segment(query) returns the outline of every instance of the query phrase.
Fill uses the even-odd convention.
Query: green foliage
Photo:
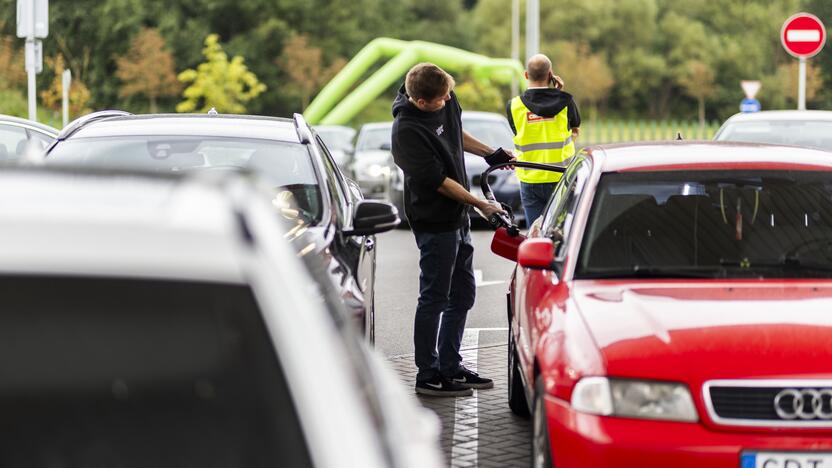
[[[508,93],[491,83],[468,79],[463,79],[455,88],[455,93],[463,109],[469,110],[505,113],[506,98],[504,96]]]
[[[116,59],[127,54],[131,41],[144,28],[157,28],[172,54],[175,71],[194,69],[202,62],[202,40],[212,32],[220,35],[229,56],[243,56],[248,67],[268,89],[244,105],[248,112],[273,115],[291,115],[321,86],[303,89],[284,66],[286,45],[292,37],[307,36],[310,50],[319,49],[323,69],[343,58],[348,59],[373,38],[380,36],[438,42],[497,57],[508,57],[511,53],[511,0],[51,0],[50,5],[50,36],[44,42],[44,57],[63,56],[74,77],[87,85],[91,95],[87,107],[146,110],[146,102],[123,94],[124,83],[116,77]],[[832,0],[542,0],[541,5],[541,50],[554,58],[556,71],[567,79],[567,88],[582,102],[597,104],[600,116],[694,119],[704,104],[707,119],[723,119],[736,112],[742,96],[739,80],[762,79],[760,98],[765,109],[793,106],[787,66],[795,62],[779,45],[779,29],[786,18],[797,11],[811,11],[832,27]],[[586,46],[587,56],[608,69],[614,84],[598,97],[583,82],[595,78],[585,63],[569,64],[558,59],[560,43]],[[713,91],[706,95],[690,90],[691,63],[700,63],[713,73]],[[6,12],[0,23],[0,35],[14,36],[16,0],[0,0],[0,11]],[[832,85],[820,87],[808,106],[813,108],[832,107]],[[810,62],[820,66],[820,76],[832,76],[832,53],[829,47]],[[14,84],[2,86],[24,93],[18,67],[0,78]],[[176,98],[159,96],[159,110],[172,110],[176,104]],[[38,76],[38,89],[47,89],[54,79],[49,71]],[[15,56],[23,42],[13,38]],[[488,96],[472,96],[465,99],[489,101]],[[500,90],[501,98],[508,99],[507,90]],[[464,78],[458,77],[459,86],[467,85]],[[0,50],[0,69],[5,64]]]
[[[206,112],[212,108],[221,113],[244,113],[246,109],[244,104],[250,101],[266,90],[266,85],[259,82],[255,74],[248,70],[242,56],[234,56],[229,63],[228,57],[219,43],[219,35],[211,34],[206,37],[203,51],[206,61],[198,66],[197,70],[187,69],[178,75],[179,80],[184,83],[191,83],[183,92],[184,100],[176,106],[177,112],[190,112],[199,111]]]

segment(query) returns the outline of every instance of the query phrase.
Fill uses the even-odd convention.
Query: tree
[[[340,57],[336,58],[327,68],[322,65],[322,49],[309,45],[306,35],[292,35],[285,44],[281,57],[275,60],[276,64],[282,67],[291,80],[293,89],[299,94],[301,102],[301,109],[306,109],[313,95],[318,91],[346,64],[346,60]]]
[[[598,113],[598,103],[607,97],[615,81],[611,71],[603,55],[599,53],[593,54],[586,44],[576,44],[571,42],[559,41],[551,49],[551,55],[553,62],[553,71],[563,77],[566,83],[565,91],[569,92],[577,102],[588,104],[590,110],[589,114],[594,120]]]
[[[205,39],[203,53],[206,61],[198,66],[196,70],[188,69],[178,74],[178,79],[184,83],[191,83],[183,92],[184,101],[180,102],[176,107],[177,112],[192,112],[197,111],[206,112],[212,108],[223,113],[244,113],[246,109],[244,104],[250,101],[266,90],[266,85],[260,83],[255,74],[247,69],[242,56],[234,56],[230,62],[219,41],[219,35],[210,33]]]
[[[504,114],[506,109],[506,101],[507,97],[502,94],[500,89],[491,82],[482,82],[467,76],[462,79],[462,83],[456,86],[454,90],[460,104],[465,110],[471,110],[493,112]]]
[[[703,133],[705,125],[705,99],[713,95],[715,91],[714,78],[714,73],[709,65],[699,60],[689,60],[686,65],[686,73],[680,77],[679,82],[687,94],[697,99],[698,103],[698,113],[700,129],[700,133]]]
[[[181,84],[177,79],[174,69],[173,56],[165,47],[165,40],[155,28],[144,28],[133,38],[129,51],[124,55],[116,59],[117,68],[116,76],[125,83],[118,94],[122,97],[131,97],[137,95],[142,95],[149,99],[151,113],[157,112],[157,98],[177,95],[181,89]]]
[[[25,84],[27,79],[27,75],[24,66],[24,61],[23,50],[15,47],[14,42],[14,38],[10,36],[3,36],[0,39],[0,89],[4,90],[17,88]]]
[[[59,54],[54,57],[48,57],[45,59],[46,65],[53,71],[53,77],[49,87],[40,93],[43,104],[45,107],[58,112],[62,109],[63,91],[62,75],[65,68],[64,57]],[[69,95],[69,113],[73,116],[81,116],[92,111],[87,105],[91,97],[90,91],[77,74],[73,72],[73,78],[70,86]]]
[[[788,63],[779,65],[775,73],[763,80],[763,86],[761,90],[761,99],[765,99],[769,107],[776,108],[796,108],[798,97],[798,76],[799,62],[795,58]],[[806,100],[811,101],[815,99],[823,88],[823,78],[821,68],[810,60],[807,64],[806,77]]]

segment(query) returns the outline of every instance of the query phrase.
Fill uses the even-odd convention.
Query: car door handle
[[[371,251],[374,249],[375,245],[375,241],[373,238],[369,237],[365,240],[365,246],[367,251]]]

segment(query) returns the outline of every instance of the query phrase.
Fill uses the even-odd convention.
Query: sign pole
[[[527,0],[526,3],[526,60],[539,52],[540,17],[539,0]]]
[[[62,117],[63,127],[67,126],[69,119],[69,94],[71,83],[71,73],[70,69],[64,69],[62,76]]]
[[[520,8],[519,4],[520,0],[512,0],[512,21],[511,44],[511,55],[512,59],[519,61],[520,57],[519,51],[520,31]],[[511,95],[515,96],[519,94],[519,85],[518,83],[519,77],[515,75],[512,80],[511,89]]]
[[[35,7],[36,9],[35,0],[29,0],[29,18],[30,22],[29,27],[25,50],[28,80],[28,109],[29,119],[33,121],[37,121],[36,106],[36,61],[35,26],[36,20]]]
[[[799,60],[798,95],[798,110],[806,110],[806,57],[800,57]]]

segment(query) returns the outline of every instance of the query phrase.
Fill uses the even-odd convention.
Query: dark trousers
[[[474,304],[476,289],[472,263],[473,252],[468,225],[454,231],[438,233],[414,232],[420,253],[420,289],[414,328],[415,362],[418,368],[417,381],[429,380],[439,373],[445,376],[451,376],[459,370],[462,359],[459,352],[468,311]]]
[[[543,212],[557,184],[558,183],[539,183],[533,184],[521,182],[520,189],[521,202],[525,213],[527,226],[530,226]]]

